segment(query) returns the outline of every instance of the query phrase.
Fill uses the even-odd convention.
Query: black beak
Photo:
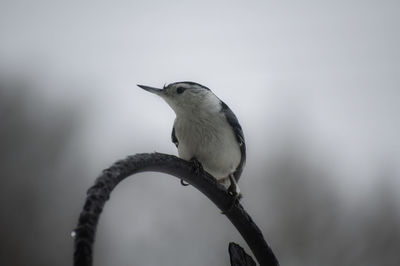
[[[164,92],[163,89],[156,88],[143,85],[141,85],[137,84],[137,86],[147,91],[155,94],[161,96],[163,93]]]

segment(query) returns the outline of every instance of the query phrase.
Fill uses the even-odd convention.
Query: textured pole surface
[[[237,229],[248,244],[258,262],[262,266],[275,266],[279,264],[275,256],[263,237],[262,233],[244,209],[241,204],[236,204],[231,209],[232,198],[228,193],[214,178],[204,171],[196,171],[193,163],[181,159],[176,156],[158,153],[145,153],[131,156],[117,162],[109,168],[104,170],[100,176],[96,179],[95,183],[87,192],[87,197],[76,228],[73,233],[75,249],[74,252],[74,266],[88,266],[92,265],[93,259],[93,246],[97,224],[105,203],[109,198],[110,194],[117,184],[127,177],[139,172],[152,171],[166,173],[182,179],[195,187],[208,197],[228,218]]]

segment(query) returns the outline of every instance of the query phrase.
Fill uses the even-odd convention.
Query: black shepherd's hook
[[[97,223],[105,203],[109,198],[111,192],[119,182],[135,173],[150,171],[160,172],[172,175],[181,179],[195,187],[208,197],[228,218],[240,233],[247,243],[254,255],[256,259],[261,266],[278,266],[279,264],[275,256],[263,237],[262,233],[244,209],[240,203],[236,204],[232,207],[232,197],[214,178],[204,171],[193,171],[193,164],[189,162],[172,155],[157,153],[148,154],[148,153],[132,155],[117,162],[109,168],[103,171],[101,175],[96,179],[95,183],[87,192],[87,197],[76,228],[73,232],[74,240],[74,266],[91,266],[93,259],[93,245],[95,237]],[[243,249],[232,243],[229,246],[232,265],[255,265],[250,256],[244,253]]]

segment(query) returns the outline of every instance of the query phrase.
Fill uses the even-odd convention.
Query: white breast
[[[218,110],[210,109],[199,111],[195,114],[177,116],[174,124],[176,136],[179,142],[178,149],[179,157],[189,160],[195,157],[202,165],[205,170],[218,179],[224,178],[235,171],[240,162],[241,158],[240,148],[232,129],[226,119],[225,115]]]

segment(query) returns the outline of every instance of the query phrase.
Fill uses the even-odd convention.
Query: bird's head
[[[174,110],[177,115],[190,113],[203,110],[209,108],[219,108],[219,99],[212,93],[210,89],[204,86],[194,82],[177,82],[166,85],[161,89],[147,86],[143,85],[137,85],[141,88],[147,91],[155,94],[163,98],[170,106]]]

